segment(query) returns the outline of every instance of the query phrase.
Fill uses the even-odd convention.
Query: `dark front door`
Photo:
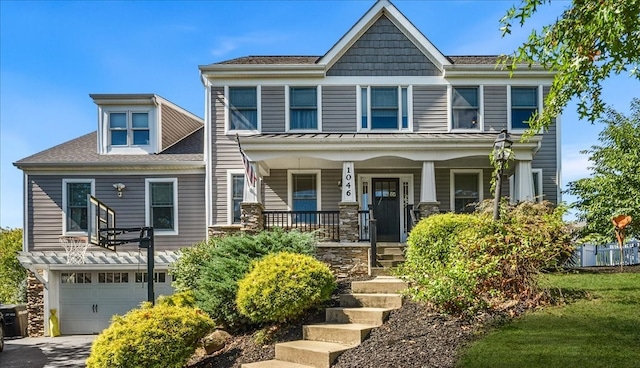
[[[373,199],[372,197],[374,216],[377,221],[377,240],[381,242],[400,242],[400,206],[399,179],[395,178],[372,178],[373,194]]]

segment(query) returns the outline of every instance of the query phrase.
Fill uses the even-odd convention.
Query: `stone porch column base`
[[[358,216],[359,204],[356,202],[341,202],[339,205],[339,229],[340,233],[339,238],[340,242],[359,242],[359,231]]]
[[[420,217],[423,218],[427,217],[431,215],[440,213],[440,202],[435,201],[437,202],[421,202],[418,204],[416,209],[418,209],[420,213]]]

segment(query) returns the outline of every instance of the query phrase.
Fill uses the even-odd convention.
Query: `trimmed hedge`
[[[214,323],[205,313],[198,309],[183,307],[161,303],[152,307],[150,303],[146,302],[138,309],[132,310],[123,316],[115,316],[112,320],[112,324],[99,335],[92,346],[90,355],[86,362],[88,368],[179,368],[184,366],[197,347],[197,342],[215,327]]]
[[[241,314],[247,317],[252,321],[258,323],[272,322],[281,323],[299,317],[307,310],[322,303],[330,298],[336,286],[335,278],[328,266],[312,257],[304,255],[283,252],[264,257],[262,260],[252,263],[251,271],[238,283],[239,287],[236,300],[237,306]]]

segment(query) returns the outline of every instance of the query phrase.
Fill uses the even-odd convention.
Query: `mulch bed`
[[[402,368],[455,367],[457,355],[465,345],[482,332],[486,327],[509,318],[507,314],[481,315],[471,319],[444,315],[435,313],[423,304],[406,301],[401,309],[392,312],[387,322],[382,326],[373,330],[368,338],[360,345],[343,353],[332,366],[332,368],[372,368],[387,367]],[[303,321],[281,327],[273,333],[272,341],[266,345],[255,344],[255,337],[250,334],[235,336],[224,349],[209,356],[202,356],[187,368],[239,368],[241,364],[273,359],[275,355],[275,343],[302,339],[302,325],[324,321],[324,314],[321,310],[307,315]],[[591,267],[574,270],[570,272],[601,273],[621,272],[619,267]],[[352,279],[341,281],[331,305],[335,305],[339,294],[349,292]],[[640,265],[625,266],[624,272],[640,272]],[[519,314],[525,311],[521,308],[517,308]]]

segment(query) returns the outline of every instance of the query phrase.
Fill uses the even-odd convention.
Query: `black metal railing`
[[[359,210],[358,213],[358,219],[359,241],[370,241],[370,226],[369,222],[370,216],[370,210]]]
[[[313,232],[319,241],[333,241],[337,242],[340,240],[339,219],[339,211],[263,211],[264,223],[265,230],[269,230],[278,227],[288,230],[298,230],[302,232]]]

